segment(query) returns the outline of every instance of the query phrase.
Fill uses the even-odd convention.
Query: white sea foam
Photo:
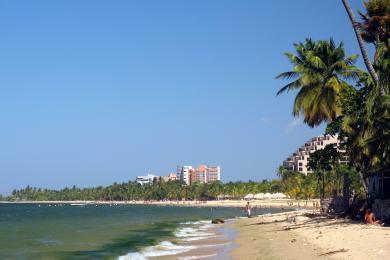
[[[178,224],[193,225],[206,224],[210,224],[211,222],[211,220],[200,220],[198,221],[188,221],[180,223]]]
[[[169,241],[164,241],[154,246],[150,246],[145,248],[139,252],[135,252],[129,253],[126,255],[118,257],[118,260],[141,260],[148,259],[148,257],[157,257],[170,255],[174,255],[186,252],[195,248],[195,246],[185,245],[176,245]]]
[[[211,254],[207,255],[193,256],[180,257],[179,259],[182,260],[188,260],[197,259],[212,258],[216,258],[214,257],[218,255],[216,254]]]
[[[182,238],[183,241],[187,241],[187,242],[200,240],[205,239],[211,238],[213,237],[217,237],[215,236],[198,236],[194,237],[190,237]]]
[[[144,260],[150,257],[159,257],[180,254],[189,251],[197,247],[190,245],[185,245],[175,244],[169,241],[163,241],[157,245],[144,248],[137,252],[131,252],[126,255],[118,257],[118,260]],[[200,221],[191,221],[180,223],[181,227],[177,229],[174,233],[175,237],[183,242],[187,242],[205,239],[216,236],[216,233],[206,232],[213,226],[209,220],[202,220]],[[187,258],[190,259],[197,259],[196,257],[194,258]]]
[[[175,232],[175,236],[179,238],[196,237],[200,237],[211,236],[215,235],[213,233],[205,232],[198,230],[197,230],[193,228],[181,228]]]

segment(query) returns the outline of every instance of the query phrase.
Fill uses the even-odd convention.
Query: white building
[[[145,176],[137,176],[136,178],[136,182],[142,185],[145,184],[149,184],[153,183],[154,179],[157,178],[158,178],[158,176],[151,174],[149,174]]]
[[[287,169],[287,170],[300,172],[306,175],[311,172],[308,168],[307,164],[311,153],[324,148],[328,145],[331,144],[341,152],[346,152],[339,149],[340,141],[337,135],[333,136],[329,135],[324,135],[322,136],[314,137],[308,141],[297,150],[285,160],[283,162],[283,167]],[[343,165],[348,163],[348,156],[343,155],[340,161]]]
[[[216,181],[220,181],[221,179],[221,171],[220,166],[213,166],[201,165],[197,168],[192,167],[194,166],[178,166],[177,169],[177,179],[183,182],[187,185],[189,185],[197,182],[200,183],[210,183]]]
[[[182,181],[183,182],[188,185],[190,185],[191,176],[191,172],[195,169],[191,166],[177,166],[177,176],[178,180]]]

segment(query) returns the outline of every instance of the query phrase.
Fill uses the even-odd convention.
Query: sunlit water
[[[129,258],[140,258],[140,252],[154,245],[167,249],[159,254],[167,254],[167,250],[171,250],[171,253],[181,252],[186,249],[176,244],[178,239],[195,240],[207,234],[207,224],[213,218],[232,218],[243,215],[242,210],[235,208],[207,208],[160,206],[118,205],[93,205],[79,206],[63,205],[13,204],[0,204],[0,259],[115,259],[121,256]],[[274,212],[279,210],[268,209],[257,213]],[[144,253],[141,255],[144,259],[148,254]]]

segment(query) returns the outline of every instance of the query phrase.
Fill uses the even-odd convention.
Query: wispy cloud
[[[261,117],[260,120],[263,124],[268,124],[272,121],[267,117]]]
[[[298,118],[293,118],[289,123],[286,128],[285,131],[286,134],[291,134],[295,129],[295,128],[301,124],[302,124],[301,120]]]

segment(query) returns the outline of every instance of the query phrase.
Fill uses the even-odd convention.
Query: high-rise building
[[[177,169],[177,175],[178,179],[182,181],[186,184],[188,185],[196,182],[203,183],[208,183],[221,180],[221,176],[220,167],[218,166],[213,166],[201,165],[197,168],[193,168],[192,166],[178,166]]]
[[[221,174],[220,170],[220,166],[210,166],[206,169],[208,169],[207,176],[207,180],[208,184],[210,182],[219,181],[221,178],[220,174]]]
[[[205,165],[200,165],[199,167],[191,171],[191,183],[199,182],[202,183],[206,183],[207,181],[207,166]]]
[[[283,162],[283,167],[291,171],[296,171],[302,173],[306,175],[311,172],[308,168],[307,164],[311,153],[324,148],[328,145],[331,144],[341,152],[346,152],[340,149],[340,141],[337,135],[333,136],[329,135],[324,135],[322,136],[314,137],[308,141],[297,150],[285,160]],[[348,158],[345,154],[340,158],[340,163],[344,164],[348,164]]]
[[[179,180],[185,183],[185,184],[190,185],[190,181],[191,176],[190,174],[193,169],[193,167],[191,166],[177,166],[177,176],[178,180]]]

